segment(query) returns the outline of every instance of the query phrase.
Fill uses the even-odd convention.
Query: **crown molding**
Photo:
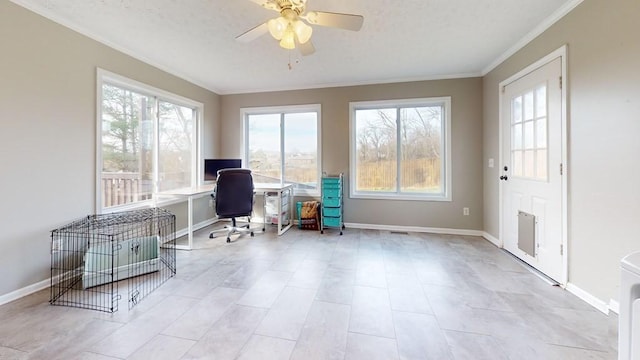
[[[482,70],[481,76],[485,76],[510,57],[523,48],[537,37],[546,31],[554,24],[561,19],[584,1],[585,0],[570,0],[552,14],[526,35]]]

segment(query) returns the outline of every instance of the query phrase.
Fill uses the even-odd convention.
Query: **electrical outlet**
[[[214,207],[214,203],[213,199],[209,199],[209,207],[212,208]]]
[[[488,161],[488,166],[489,168],[493,168],[494,166],[494,160],[493,158],[489,158]]]
[[[468,216],[469,214],[469,209],[468,207],[464,207],[463,210],[463,214],[464,216]]]

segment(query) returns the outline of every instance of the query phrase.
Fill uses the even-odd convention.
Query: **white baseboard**
[[[486,232],[482,232],[482,237],[483,237],[494,245],[499,248],[503,248],[503,242],[498,239],[490,234]]]
[[[597,309],[606,315],[608,315],[610,310],[610,306],[605,302],[597,298],[591,294],[575,285],[572,283],[568,283],[565,289],[579,298]]]
[[[41,290],[48,288],[51,284],[50,278],[39,282],[20,289],[14,291],[10,293],[0,296],[0,306],[23,297],[34,293]]]
[[[219,221],[219,219],[215,218],[211,219],[209,219],[193,225],[193,230],[196,231],[213,224]],[[188,230],[189,229],[185,228],[176,231],[176,238],[178,238],[184,236],[188,234]]]
[[[501,241],[486,232],[477,230],[442,228],[419,227],[413,226],[405,226],[374,224],[350,223],[345,223],[345,227],[349,228],[394,231],[418,232],[444,234],[448,235],[481,236],[498,247],[502,247]],[[609,304],[597,298],[588,292],[569,282],[564,288],[571,293],[608,316],[609,311],[619,313],[619,303],[611,298]],[[5,304],[49,287],[51,283],[51,279],[46,279],[37,283],[0,296],[0,305]],[[194,231],[216,223],[219,219],[210,219],[193,225]],[[187,228],[176,232],[176,237],[182,236],[187,234]]]
[[[51,278],[48,278],[37,283],[21,288],[9,293],[0,296],[0,305],[2,305],[47,288],[51,286]],[[214,218],[215,219],[209,219],[199,223],[193,225],[194,231],[201,229],[215,223],[219,220]],[[176,238],[182,236],[187,235],[187,228],[176,231]]]
[[[420,232],[453,235],[480,236],[483,236],[483,232],[479,230],[458,229],[442,228],[421,227],[413,226],[402,226],[394,225],[374,224],[350,223],[344,223],[345,227],[349,228],[360,229],[380,230],[393,231]]]

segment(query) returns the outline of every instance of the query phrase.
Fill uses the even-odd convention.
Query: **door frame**
[[[567,102],[568,83],[567,64],[568,47],[566,44],[545,56],[506,79],[500,82],[498,90],[499,98],[499,124],[498,128],[499,136],[499,160],[498,164],[504,164],[503,153],[503,129],[504,125],[503,112],[503,90],[506,86],[551,62],[559,57],[561,58],[561,75],[562,79],[561,94],[561,158],[563,175],[561,178],[562,195],[560,200],[561,204],[562,227],[561,232],[562,250],[562,276],[559,280],[564,288],[568,282],[568,174],[568,164],[567,145],[568,141],[567,124],[568,109]],[[503,196],[504,189],[503,182],[499,181],[499,231],[500,247],[504,249],[503,218],[504,211],[503,206]]]

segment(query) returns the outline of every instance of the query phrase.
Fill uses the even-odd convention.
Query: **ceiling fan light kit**
[[[271,36],[275,39],[280,41],[280,46],[286,49],[291,49],[295,48],[295,39],[298,43],[302,44],[306,43],[311,37],[313,30],[310,26],[297,19],[292,21],[284,18],[284,16],[269,20],[267,23]]]
[[[306,0],[249,0],[258,4],[267,9],[278,11],[280,16],[255,27],[236,37],[237,41],[247,42],[251,41],[269,32],[274,39],[278,40],[281,47],[290,50],[295,49],[297,45],[302,55],[309,55],[316,51],[310,39],[314,30],[308,24],[358,31],[362,27],[363,17],[358,15],[314,11],[304,14],[305,10]]]

